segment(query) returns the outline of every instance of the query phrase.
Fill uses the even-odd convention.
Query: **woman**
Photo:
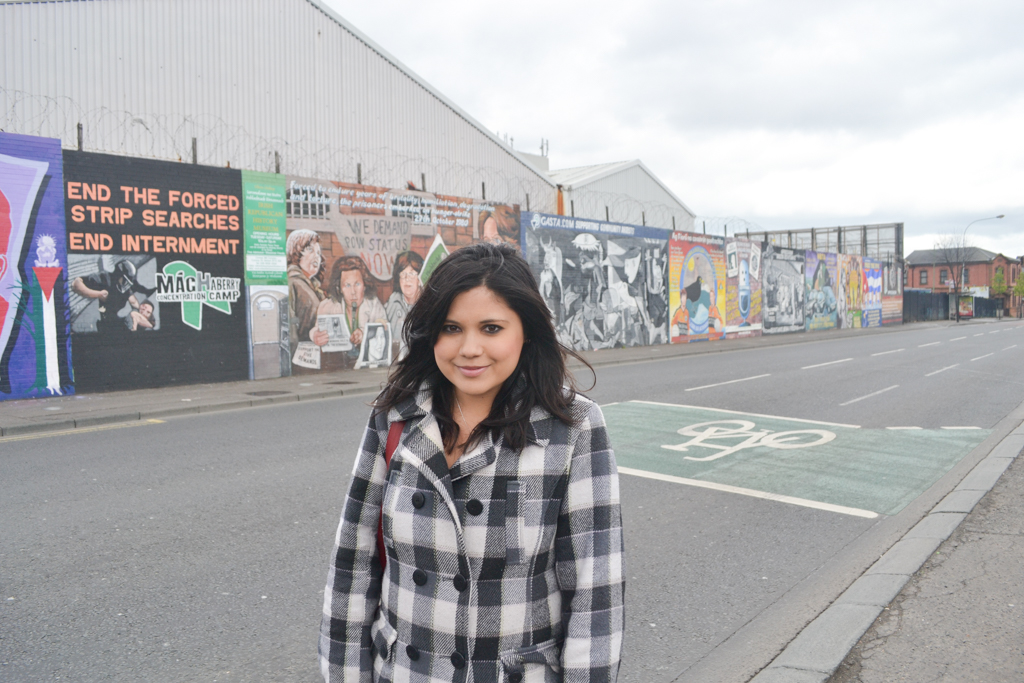
[[[346,354],[334,353],[326,354],[322,357],[321,368],[327,370],[349,367],[358,359],[361,344],[368,324],[372,322],[387,322],[385,310],[377,297],[370,275],[362,259],[356,256],[343,256],[336,260],[332,268],[326,297],[317,307],[317,316],[332,315],[343,315],[349,334],[349,338],[353,346]],[[310,340],[323,347],[328,341],[327,334],[315,328],[310,331]],[[339,361],[331,362],[335,356],[341,357]],[[340,361],[349,360],[348,364]]]
[[[321,346],[327,342],[327,332],[320,332],[317,337],[317,309],[323,298],[319,277],[323,263],[319,234],[311,230],[301,229],[289,233],[286,244],[287,272],[289,287],[290,346],[292,355],[296,352],[299,342],[311,340]],[[293,364],[293,373],[304,373],[310,370]]]
[[[393,291],[386,304],[385,308],[392,336],[399,345],[398,351],[394,358],[399,358],[405,355],[407,349],[401,331],[409,311],[412,306],[418,299],[422,290],[420,275],[424,261],[420,255],[411,251],[401,252],[396,258],[393,269]]]
[[[548,311],[525,260],[509,245],[477,244],[455,252],[438,266],[404,326],[410,353],[394,365],[388,386],[378,397],[360,448],[337,539],[326,591],[320,641],[321,670],[327,682],[460,681],[517,683],[616,680],[623,627],[623,552],[616,466],[599,406],[571,389],[564,349],[557,342]],[[384,451],[393,423],[403,429],[388,470]],[[387,565],[382,572],[377,542],[380,518]]]

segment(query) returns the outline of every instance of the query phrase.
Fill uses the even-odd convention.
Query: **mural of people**
[[[807,251],[805,255],[806,284],[805,299],[805,325],[807,330],[834,329],[837,325],[838,312],[837,299],[833,285],[836,281],[836,254]]]
[[[726,281],[726,335],[728,339],[761,335],[762,322],[761,259],[762,243],[733,238],[726,241],[727,276]]]
[[[804,309],[805,287],[804,277],[805,261],[805,252],[775,246],[769,243],[764,250],[762,263],[763,275],[762,291],[764,299],[763,316],[763,333],[768,334],[804,331]]]
[[[422,285],[420,277],[424,261],[423,257],[413,251],[407,251],[399,254],[395,261],[392,280],[393,290],[385,305],[385,310],[393,339],[398,345],[396,358],[404,357],[406,349],[402,329],[409,310],[418,299],[422,291]]]
[[[725,301],[726,268],[723,237],[674,232],[669,243],[670,254],[669,265],[672,315],[671,324],[671,339],[673,343],[723,339],[725,335],[725,318],[723,314]]]
[[[352,348],[343,353],[328,353],[321,361],[323,370],[351,368],[359,356],[359,348],[370,323],[388,323],[387,315],[384,307],[376,296],[376,289],[363,260],[356,256],[344,256],[337,259],[331,268],[330,279],[324,300],[320,302],[316,313],[318,318],[329,316],[342,316],[348,333]],[[318,330],[310,337],[317,346],[325,346],[329,340],[326,332]]]
[[[542,214],[523,214],[524,236],[527,256],[562,343],[576,350],[589,350],[663,343],[667,338],[667,296],[665,289],[667,258],[667,231],[599,222],[612,234],[541,226]],[[550,217],[574,225],[574,218]],[[635,234],[623,236],[625,226]],[[592,228],[595,222],[590,221],[586,224]]]
[[[95,324],[97,332],[103,334],[135,330],[132,314],[138,311],[141,304],[137,294],[143,294],[148,297],[156,292],[156,287],[145,287],[139,283],[137,268],[129,259],[122,259],[116,263],[112,272],[99,272],[91,275],[77,277],[72,281],[71,288],[73,292],[87,299],[97,300],[99,319]],[[149,308],[152,314],[154,304],[150,303]]]
[[[478,216],[478,232],[480,240],[488,242],[507,242],[519,247],[520,227],[520,219],[516,207],[505,205],[481,207]]]
[[[302,229],[294,231],[288,236],[286,246],[287,272],[289,287],[289,302],[290,324],[289,332],[292,354],[296,354],[300,343],[310,341],[314,344],[322,345],[327,342],[326,333],[317,332],[317,310],[324,297],[320,280],[323,264],[319,235],[314,231]],[[292,370],[299,372],[310,368],[300,365]]]

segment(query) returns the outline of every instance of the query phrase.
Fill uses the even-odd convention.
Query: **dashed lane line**
[[[979,333],[972,336],[976,337],[983,336],[984,336],[984,333]]]
[[[838,364],[847,362],[853,360],[853,358],[848,358],[839,360],[805,366],[801,368],[803,370],[816,368]]]
[[[963,336],[955,338],[948,340],[951,342],[957,341],[961,340],[966,339],[966,336]]]
[[[972,362],[986,358],[993,355],[993,353],[989,353],[975,358],[972,358],[971,361]]]
[[[784,419],[788,421],[819,425],[839,427],[854,429],[861,429],[860,425],[830,422],[790,417],[780,418],[776,415],[770,415],[754,413],[750,412],[690,405],[640,400],[635,400],[630,402],[633,403],[677,408],[686,408],[730,414],[752,416],[773,419]]]
[[[931,346],[941,344],[941,342],[938,341],[924,344],[918,346],[918,348],[922,348]]]
[[[960,364],[954,364],[926,374],[925,377],[929,377],[940,373],[956,367]]]
[[[943,426],[939,429],[948,430],[979,430],[982,428],[975,426]]]
[[[904,348],[899,348],[901,349],[898,349],[882,352],[871,354],[872,357],[890,354],[892,353],[901,352],[905,350]]]
[[[1002,349],[1002,351],[1004,351],[1009,350],[1016,347],[1018,345],[1014,344]]]
[[[923,428],[916,426],[891,426],[885,428],[888,430],[920,430]]]
[[[839,404],[841,407],[867,399],[876,396],[894,389],[899,387],[899,385],[894,385],[880,390],[864,396],[853,399],[844,403]]]
[[[865,510],[783,495],[749,489],[707,481],[690,479],[619,466],[617,473],[725,492],[800,506],[819,510],[832,512],[870,519],[876,519],[880,515],[872,511]]]
[[[770,376],[770,372],[765,374],[732,380],[713,384],[689,388],[685,390],[687,392],[731,384],[753,380]]]

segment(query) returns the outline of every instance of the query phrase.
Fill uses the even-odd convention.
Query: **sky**
[[[498,3],[440,0],[430,2],[325,0],[328,5],[489,129],[513,140],[515,149],[538,154],[542,138],[549,140],[552,169],[639,158],[701,218],[738,217],[770,230],[890,222],[905,223],[905,253],[932,248],[939,236],[966,232],[971,244],[1015,257],[1024,253],[1024,3],[1018,0],[840,2],[719,0],[714,2],[530,0]],[[970,222],[1002,213],[998,219]]]

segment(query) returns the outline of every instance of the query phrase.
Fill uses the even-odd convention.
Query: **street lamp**
[[[1004,218],[1004,213],[999,215],[977,219],[971,222],[965,227],[960,244],[961,254],[961,268],[959,281],[962,285],[964,275],[966,258],[966,234],[968,229],[977,222]],[[958,280],[954,277],[954,288],[955,300],[954,304],[956,312],[956,322],[960,322],[959,303],[959,289],[955,286]]]

